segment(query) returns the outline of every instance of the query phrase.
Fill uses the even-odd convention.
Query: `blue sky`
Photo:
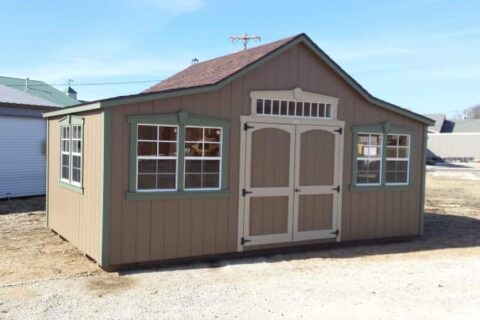
[[[70,77],[81,99],[90,100],[139,92],[154,83],[84,86],[79,84],[91,83],[158,80],[163,79],[189,65],[193,57],[203,60],[240,50],[242,45],[229,42],[228,36],[245,32],[261,35],[264,43],[303,32],[307,33],[317,44],[370,92],[377,97],[422,113],[445,112],[451,114],[480,102],[480,1],[415,0],[379,1],[290,1],[150,0],[22,1],[1,1],[0,26],[2,33],[0,56],[0,75],[31,78],[53,83],[65,83]]]

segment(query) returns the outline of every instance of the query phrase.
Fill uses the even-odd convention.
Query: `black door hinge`
[[[244,123],[243,127],[244,131],[248,131],[247,130],[255,127],[248,125],[248,123]]]
[[[335,235],[338,236],[339,232],[339,230],[338,229],[330,233]]]
[[[333,130],[341,135],[343,132],[343,130],[341,127],[335,130]]]
[[[254,193],[251,191],[247,191],[246,189],[242,189],[242,195],[244,198],[247,194]]]
[[[339,185],[337,187],[332,189],[333,190],[337,190],[335,191],[340,192],[341,188]]]
[[[251,240],[248,240],[243,237],[241,239],[241,245],[243,245],[248,242],[251,242]]]

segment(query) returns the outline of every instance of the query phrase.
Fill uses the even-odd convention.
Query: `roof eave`
[[[430,126],[435,124],[434,120],[377,98],[372,95],[356,81],[310,39],[306,34],[302,33],[292,39],[283,45],[257,60],[253,62],[229,76],[221,80],[216,83],[193,87],[173,89],[164,91],[143,93],[106,99],[71,107],[64,108],[64,109],[44,114],[44,118],[72,113],[81,112],[131,103],[147,102],[156,99],[164,99],[184,95],[194,94],[212,91],[216,90],[244,75],[253,69],[301,42],[314,51],[319,58],[332,68],[363,97],[369,102],[373,104],[404,116]]]

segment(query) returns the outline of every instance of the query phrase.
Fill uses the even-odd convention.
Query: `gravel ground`
[[[361,246],[249,259],[226,261],[215,264],[200,264],[159,269],[142,269],[120,273],[104,273],[66,242],[41,228],[43,212],[0,215],[0,319],[83,319],[88,318],[115,319],[152,319],[167,318],[180,319],[201,318],[244,319],[259,318],[274,319],[313,318],[354,319],[358,318],[389,319],[421,318],[426,319],[478,319],[480,308],[480,194],[479,171],[472,176],[448,171],[443,175],[435,171],[427,175],[427,214],[425,224],[425,235],[421,240],[385,245]],[[44,254],[32,255],[39,250]]]

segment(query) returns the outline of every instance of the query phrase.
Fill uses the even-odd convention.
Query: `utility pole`
[[[230,36],[229,39],[233,42],[241,41],[243,44],[244,50],[248,49],[247,48],[247,45],[250,40],[261,41],[261,37],[257,35],[251,36],[246,33],[244,35],[236,36]]]

